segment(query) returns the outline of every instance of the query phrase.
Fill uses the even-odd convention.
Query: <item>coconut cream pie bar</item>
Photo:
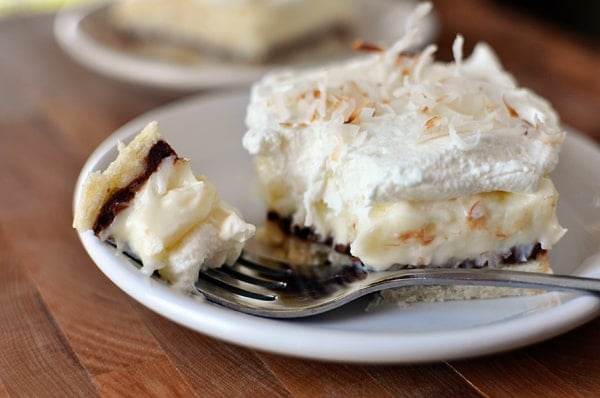
[[[550,272],[546,253],[565,233],[556,218],[557,193],[549,175],[558,162],[559,150],[565,135],[550,104],[528,89],[519,87],[512,76],[504,70],[490,47],[484,43],[477,44],[470,57],[463,59],[462,50],[463,39],[459,35],[453,45],[454,62],[447,63],[434,61],[435,45],[430,45],[418,53],[407,52],[418,40],[418,17],[429,11],[425,5],[418,8],[408,26],[406,36],[388,49],[358,44],[359,49],[368,49],[369,53],[352,60],[311,70],[272,72],[253,86],[246,118],[247,130],[242,144],[253,156],[262,194],[269,211],[269,219],[291,234],[329,244],[356,257],[372,270],[383,270],[395,267],[508,267],[533,271]],[[437,292],[437,299],[469,296],[446,288],[449,293]]]
[[[245,242],[254,234],[255,227],[245,222],[236,209],[221,201],[215,187],[205,177],[194,175],[188,160],[178,156],[174,150],[160,135],[157,124],[153,122],[148,125],[127,145],[119,144],[119,156],[103,171],[95,171],[89,174],[83,183],[75,207],[73,226],[80,232],[91,230],[99,239],[113,242],[119,250],[131,254],[143,263],[142,271],[150,275],[155,271],[178,288],[191,289],[202,267],[217,267],[225,263],[232,263],[237,259]]]
[[[123,0],[113,4],[111,11],[111,18],[118,29],[138,36],[165,39],[209,50],[216,54],[252,61],[263,61],[275,54],[304,42],[314,41],[324,34],[333,33],[348,26],[353,16],[350,0],[154,0]]]

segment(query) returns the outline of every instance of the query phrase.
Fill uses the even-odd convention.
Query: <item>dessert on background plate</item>
[[[304,46],[328,36],[341,35],[350,25],[354,16],[353,11],[352,0],[149,0],[124,0],[113,3],[110,14],[111,20],[118,29],[135,37],[151,38],[188,45],[202,49],[223,57],[255,62],[262,62],[300,46]]]
[[[419,22],[430,10],[430,3],[421,4],[407,23],[406,35],[386,50],[366,43],[356,46],[370,53],[348,61],[308,70],[272,72],[253,86],[246,117],[247,130],[242,144],[253,156],[261,193],[269,211],[268,219],[289,234],[325,243],[357,258],[370,268],[378,271],[395,267],[494,267],[551,273],[547,253],[565,232],[556,219],[557,192],[548,174],[555,168],[565,134],[550,103],[522,86],[503,68],[490,46],[479,42],[470,57],[462,59],[463,38],[458,35],[453,45],[454,62],[446,63],[434,61],[435,45],[428,45],[420,54],[407,51],[419,44]],[[438,300],[524,294],[508,288],[421,287],[384,292],[390,300]]]
[[[156,271],[174,286],[186,290],[191,290],[201,268],[220,266],[225,263],[233,263],[239,256],[245,241],[253,236],[255,227],[243,220],[236,209],[221,201],[215,187],[205,177],[193,175],[188,159],[180,158],[171,146],[161,137],[156,121],[147,125],[128,145],[118,144],[119,156],[103,171],[92,171],[84,181],[75,204],[73,226],[80,232],[91,230],[100,240],[112,242],[118,250],[130,254],[141,261],[143,272],[149,275]]]

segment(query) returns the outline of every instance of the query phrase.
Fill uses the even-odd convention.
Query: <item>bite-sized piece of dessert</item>
[[[408,25],[407,34],[388,50],[362,45],[373,52],[356,59],[311,70],[271,73],[253,86],[246,118],[248,130],[243,140],[244,147],[253,155],[261,191],[269,211],[269,218],[291,233],[330,244],[357,257],[370,268],[380,270],[396,267],[493,267],[519,266],[548,273],[547,252],[565,233],[556,218],[557,193],[549,175],[557,163],[559,151],[565,134],[554,111],[546,101],[527,89],[519,87],[512,76],[504,70],[489,45],[478,43],[469,59],[462,58],[462,37],[458,36],[453,47],[455,62],[434,62],[435,45],[429,45],[420,53],[404,52],[417,43],[418,23],[414,18]],[[415,15],[423,15],[429,10],[422,6]]]
[[[350,0],[153,0],[124,0],[114,3],[111,12],[111,18],[118,29],[139,36],[170,40],[209,50],[219,55],[253,61],[264,61],[276,54],[291,49],[298,45],[317,40],[327,34],[337,33],[345,29],[351,22],[353,14]]]
[[[178,288],[191,289],[200,269],[206,267],[217,267],[225,263],[233,263],[238,257],[244,244],[254,233],[255,227],[243,220],[236,209],[221,201],[215,187],[204,176],[194,176],[188,160],[177,156],[176,151],[161,137],[156,121],[147,125],[128,145],[118,144],[119,156],[103,171],[96,171],[89,174],[82,185],[75,207],[73,226],[80,232],[91,230],[99,239],[113,242],[120,251],[126,252],[141,260],[143,264],[142,271],[150,275],[155,271]]]

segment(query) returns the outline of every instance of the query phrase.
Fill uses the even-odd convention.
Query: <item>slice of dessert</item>
[[[82,185],[75,207],[73,226],[80,232],[91,230],[99,239],[113,242],[120,251],[126,252],[141,260],[143,264],[142,271],[150,275],[155,271],[178,288],[191,289],[201,267],[217,267],[225,263],[232,263],[237,259],[245,242],[254,234],[254,226],[244,222],[236,209],[221,201],[215,187],[204,177],[193,174],[188,160],[177,156],[173,149],[159,134],[157,123],[153,122],[148,125],[127,145],[119,144],[119,156],[102,172],[96,171],[89,174]]]
[[[292,234],[327,243],[358,258],[368,267],[377,270],[399,267],[512,267],[534,271],[549,272],[547,252],[565,233],[556,218],[557,193],[548,175],[558,162],[558,154],[564,135],[555,112],[547,102],[529,90],[519,87],[512,76],[504,71],[490,47],[478,43],[469,59],[462,60],[462,37],[457,37],[453,47],[455,62],[447,63],[433,61],[435,46],[431,45],[419,53],[404,52],[417,43],[418,21],[408,25],[407,35],[387,50],[368,45],[358,46],[373,52],[350,61],[307,71],[271,73],[253,86],[246,119],[248,130],[243,140],[244,147],[253,155],[262,195],[268,207],[270,219]],[[428,9],[421,6],[416,15],[423,15]],[[451,293],[445,298],[467,296]]]
[[[351,1],[347,0],[235,0],[231,1],[199,0],[125,0],[114,3],[111,10],[111,18],[117,29],[139,36],[167,40],[208,50],[219,55],[253,61],[263,61],[288,49],[292,49],[298,45],[317,41],[328,33],[338,33],[348,26],[352,18]]]

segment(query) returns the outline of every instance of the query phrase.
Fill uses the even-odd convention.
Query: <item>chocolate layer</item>
[[[112,194],[101,208],[93,226],[94,235],[98,235],[111,224],[118,213],[128,207],[137,192],[146,182],[156,170],[163,159],[172,156],[177,157],[177,154],[169,144],[162,140],[155,143],[150,149],[144,160],[145,168],[142,173],[128,184],[112,193]]]

